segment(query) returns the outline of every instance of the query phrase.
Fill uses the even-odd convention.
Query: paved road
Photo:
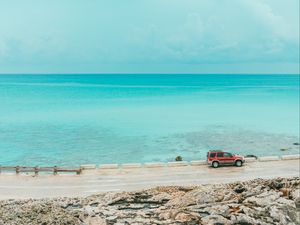
[[[19,198],[32,198],[85,196],[100,192],[117,191],[127,191],[138,190],[157,186],[178,185],[192,185],[214,183],[223,183],[246,180],[257,178],[290,177],[299,176],[300,172],[300,160],[284,160],[286,161],[256,162],[246,164],[242,167],[223,167],[216,169],[211,168],[207,166],[194,166],[176,167],[154,168],[125,169],[97,170],[86,171],[81,175],[40,175],[36,177],[29,175],[0,174],[0,199]]]

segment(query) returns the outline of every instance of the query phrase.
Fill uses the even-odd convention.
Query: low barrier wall
[[[10,166],[0,166],[0,173],[4,171],[11,171],[17,174],[22,173],[33,173],[37,174],[41,172],[50,172],[54,174],[60,173],[68,173],[72,172],[78,174],[80,174],[82,170],[107,169],[126,169],[149,168],[153,168],[172,167],[195,166],[207,165],[206,160],[195,160],[191,161],[185,161],[161,162],[155,162],[137,163],[115,164],[101,164],[97,166],[96,164],[88,164],[82,165],[78,168],[74,169],[70,168],[64,168],[53,166],[55,167],[32,167]],[[246,157],[245,160],[246,163],[263,162],[273,161],[286,160],[300,160],[300,154],[297,155],[293,155],[271,156],[266,156],[255,158],[257,157]]]
[[[282,160],[287,160],[300,159],[300,155],[284,155],[282,156],[281,157]]]
[[[15,172],[16,174],[25,173],[33,173],[36,175],[38,175],[40,173],[52,173],[55,175],[57,175],[59,173],[75,173],[78,175],[82,172],[82,168],[75,168],[57,167],[58,166],[50,167],[41,167],[35,166],[37,167],[19,166],[1,166],[0,164],[0,173],[3,172]]]
[[[277,161],[281,159],[277,156],[265,156],[263,157],[259,157],[258,160],[263,162],[266,161]]]
[[[194,160],[192,161],[184,161],[162,162],[155,162],[137,163],[115,164],[100,164],[98,167],[100,169],[124,169],[145,168],[153,168],[172,167],[193,166],[207,165],[207,164],[206,160]],[[298,160],[300,159],[300,155],[283,155],[281,156],[265,156],[254,158],[256,157],[246,157],[245,160],[246,163],[261,162],[273,161],[286,160]],[[85,169],[89,169],[92,167],[95,169],[97,168],[97,164],[93,164],[93,166],[90,166],[86,168],[86,165],[82,165],[81,168],[85,170]]]

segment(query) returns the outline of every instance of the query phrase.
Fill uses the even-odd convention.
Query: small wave
[[[133,85],[105,84],[95,84],[75,83],[71,82],[63,83],[22,83],[12,82],[8,83],[0,83],[0,85],[25,86],[46,86],[53,87],[51,86],[58,87],[90,87],[109,88],[160,88],[158,89],[165,88],[199,88],[202,86],[197,86],[177,85]]]
[[[289,89],[289,90],[293,89],[297,90],[300,88],[297,86],[287,86],[265,85],[252,85],[254,86],[248,85],[223,85],[225,86],[215,85],[210,86],[202,85],[132,85],[110,84],[93,84],[83,83],[69,82],[59,83],[55,82],[51,83],[44,83],[38,82],[34,83],[20,82],[5,82],[1,83],[0,81],[0,86],[36,86],[57,87],[87,87],[108,88],[127,88],[146,89],[144,88],[153,89],[175,89],[182,88],[186,89],[188,88],[192,89],[213,88],[219,89],[228,88],[261,88],[282,89]]]

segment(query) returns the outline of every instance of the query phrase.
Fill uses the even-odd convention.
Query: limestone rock
[[[211,215],[204,217],[201,221],[203,225],[231,225],[232,223],[227,219],[219,215]]]
[[[175,186],[165,187],[159,187],[141,191],[131,192],[109,193],[94,195],[84,198],[70,198],[15,200],[10,200],[0,201],[0,225],[22,225],[26,224],[35,225],[56,225],[60,224],[67,225],[142,225],[146,224],[153,225],[209,225],[213,224],[234,225],[241,224],[245,225],[256,224],[267,225],[271,224],[286,225],[300,225],[300,177],[284,179],[280,178],[267,180],[261,179],[257,179],[249,181],[226,184],[202,185],[195,187],[179,187]]]

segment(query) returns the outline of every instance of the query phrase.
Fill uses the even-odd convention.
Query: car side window
[[[217,157],[223,157],[223,153],[217,153]]]
[[[227,158],[232,157],[232,154],[230,153],[224,153],[224,157],[229,157]]]
[[[210,157],[214,158],[216,155],[216,153],[212,153],[211,152]]]

